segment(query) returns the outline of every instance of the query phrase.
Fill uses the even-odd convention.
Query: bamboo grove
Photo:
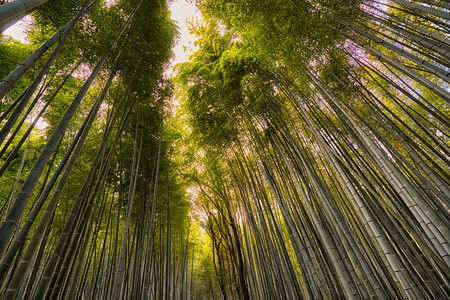
[[[26,14],[32,14],[34,25],[28,33],[30,44],[22,44],[2,35],[0,46],[1,105],[0,154],[0,295],[6,299],[450,299],[450,199],[449,144],[450,4],[440,0],[345,1],[329,0],[196,0],[204,20],[191,23],[191,30],[197,37],[197,48],[188,62],[177,65],[172,79],[164,75],[178,34],[165,0],[87,0],[53,1],[15,0],[0,5],[0,30],[4,30]]]

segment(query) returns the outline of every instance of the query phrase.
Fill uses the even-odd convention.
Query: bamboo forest
[[[172,19],[172,9],[181,0],[0,0],[0,299],[432,299],[450,299],[450,2],[439,0],[186,0],[199,14],[184,22],[195,41],[186,46],[180,39],[180,23]],[[5,33],[26,19],[25,41]],[[186,61],[174,61],[176,45],[187,52]]]

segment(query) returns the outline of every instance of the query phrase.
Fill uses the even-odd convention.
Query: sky
[[[170,67],[169,66],[168,74],[172,73],[173,66],[179,63],[188,61],[189,56],[195,49],[194,45],[195,37],[189,33],[186,23],[187,20],[192,19],[201,18],[201,14],[194,4],[190,3],[185,0],[175,0],[168,6],[172,14],[171,18],[176,21],[179,28],[180,35],[179,40],[177,44],[173,49],[174,55],[174,59]]]
[[[32,22],[31,16],[27,15],[19,21],[12,26],[8,28],[8,29],[4,31],[4,35],[10,36],[15,39],[20,41],[23,43],[28,43],[27,38],[26,29],[27,25],[28,27]]]

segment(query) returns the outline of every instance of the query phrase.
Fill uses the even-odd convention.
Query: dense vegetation
[[[0,6],[0,30],[30,12],[34,22],[27,45],[1,35],[0,52],[0,125],[0,295],[6,299],[342,299],[450,299],[450,133],[449,129],[450,5],[442,0],[343,1],[329,0],[196,0],[204,19],[190,25],[199,46],[188,62],[177,65],[172,79],[164,75],[178,33],[165,0],[65,0],[27,0],[30,10],[13,10],[13,0]]]

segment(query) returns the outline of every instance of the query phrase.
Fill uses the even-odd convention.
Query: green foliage
[[[341,14],[346,14],[346,18],[351,18],[356,12],[350,9],[343,9],[347,4],[350,8],[356,3],[347,3],[343,6],[341,1],[316,1],[319,3],[313,3],[293,0],[287,1],[272,0],[268,1],[215,1],[203,0],[197,2],[206,15],[218,18],[227,26],[236,30],[243,40],[251,47],[253,54],[262,59],[276,60],[288,65],[300,68],[312,58],[318,58],[328,49],[332,49],[336,43],[342,41],[342,37],[329,27],[323,25],[327,20],[325,16],[314,11],[309,7],[317,5],[322,12],[326,12],[336,16],[345,17]]]
[[[29,44],[24,44],[9,37],[0,36],[0,78],[4,78],[20,64],[30,55],[33,50],[33,46]],[[29,72],[21,79],[11,91],[2,101],[1,111],[4,111],[5,105],[9,104],[15,100],[20,96],[26,86],[27,87],[29,85],[34,75],[34,72]]]
[[[230,30],[222,33],[219,25],[213,21],[211,23],[200,25],[193,30],[200,38],[196,41],[200,48],[194,55],[190,62],[178,66],[178,82],[186,88],[187,94],[186,109],[190,112],[192,125],[195,132],[201,133],[203,143],[222,147],[236,139],[238,132],[233,120],[238,112],[245,107],[244,83],[249,75],[261,69],[259,61],[242,43],[232,42],[233,34]]]

